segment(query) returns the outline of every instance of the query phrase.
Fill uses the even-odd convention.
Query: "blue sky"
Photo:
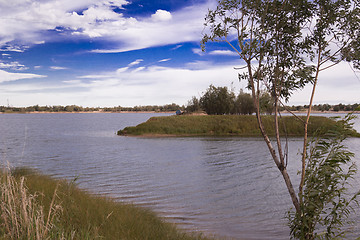
[[[243,65],[242,61],[224,44],[210,44],[204,54],[199,48],[203,30],[204,17],[208,9],[214,8],[216,2],[212,0],[163,0],[149,1],[135,0],[131,1],[121,0],[14,0],[0,2],[0,105],[24,106],[37,105],[53,105],[110,106],[161,105],[170,103],[185,104],[193,96],[199,97],[210,84],[231,87],[238,91],[247,85],[237,80],[237,71],[233,68]],[[360,81],[348,65],[344,63],[320,76],[319,89],[315,98],[316,103],[351,103],[360,102]],[[309,89],[296,93],[289,104],[307,104]]]

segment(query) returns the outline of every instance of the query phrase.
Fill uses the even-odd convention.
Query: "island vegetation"
[[[234,89],[230,89],[225,86],[221,87],[222,86],[217,87],[211,84],[206,91],[198,98],[194,96],[189,100],[185,109],[186,113],[200,112],[203,111],[210,115],[235,114],[254,114],[256,111],[256,107],[251,94],[246,92],[242,88],[237,95]],[[340,103],[335,105],[325,104],[316,104],[312,106],[312,111],[325,112],[349,112],[360,111],[360,104],[356,103],[352,104],[344,104]],[[275,108],[274,100],[269,91],[264,90],[259,92],[259,110],[261,114],[274,114]],[[284,104],[277,106],[277,111],[282,112],[286,111],[289,112],[305,112],[309,109],[309,105],[287,105]]]
[[[132,240],[137,239],[160,240],[177,239],[181,240],[210,239],[197,234],[186,233],[177,229],[175,225],[165,222],[150,210],[131,204],[116,202],[109,198],[93,195],[76,187],[74,181],[57,180],[28,169],[14,169],[13,171],[3,170],[0,174],[0,213],[0,239],[117,239]]]
[[[118,130],[118,135],[134,136],[231,136],[254,137],[260,137],[261,133],[258,127],[256,116],[252,115],[183,115],[177,116],[173,116],[153,117],[145,122],[133,127],[127,127],[119,131]],[[295,137],[304,135],[303,122],[296,118],[291,116],[283,116],[280,121],[280,126],[286,126],[286,128],[281,128],[280,133],[283,136],[291,136]],[[340,122],[330,118],[319,116],[313,116],[310,118],[309,129],[309,134],[325,132],[336,129]],[[268,115],[263,118],[264,127],[270,136],[275,136],[274,124],[274,120],[272,116]],[[353,129],[349,135],[360,137],[360,134]],[[304,117],[300,117],[300,119],[304,119]]]

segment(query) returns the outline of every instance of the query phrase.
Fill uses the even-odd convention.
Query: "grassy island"
[[[246,137],[261,136],[261,134],[257,123],[256,116],[252,115],[182,115],[178,116],[174,115],[173,116],[157,117],[152,117],[149,120],[134,127],[127,127],[122,130],[118,131],[118,135],[133,136],[218,136],[241,136]],[[339,125],[336,120],[330,118],[319,116],[311,116],[308,130],[310,136],[317,131],[325,132],[335,128]],[[286,128],[286,134],[289,136],[303,136],[304,130],[302,121],[292,116],[285,116],[280,119],[280,126],[285,126]],[[267,133],[271,136],[275,136],[274,123],[274,116],[263,116],[263,122]],[[354,130],[350,135],[360,137],[360,134]],[[280,132],[283,136],[285,133],[285,128],[281,127]]]
[[[149,210],[130,204],[116,202],[108,198],[92,195],[76,187],[74,183],[63,180],[58,180],[24,169],[18,169],[12,172],[6,171],[0,171],[0,213],[0,239],[117,239],[132,240],[139,239],[156,240],[179,239],[184,240],[207,239],[198,235],[185,233],[179,230],[172,224],[165,222]]]

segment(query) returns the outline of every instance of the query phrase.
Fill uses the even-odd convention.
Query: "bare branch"
[[[294,113],[284,105],[284,103],[280,100],[279,100],[281,105],[283,106],[285,110],[291,114],[296,118],[301,121],[301,122],[305,124],[305,121]]]

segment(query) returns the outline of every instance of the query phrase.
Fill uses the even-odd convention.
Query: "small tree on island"
[[[294,214],[290,214],[290,225],[292,237],[302,239],[316,239],[322,234],[326,240],[340,236],[342,232],[339,227],[342,223],[337,216],[348,212],[349,202],[356,200],[356,196],[350,199],[345,199],[340,196],[346,191],[339,182],[345,183],[354,173],[353,167],[345,171],[345,165],[351,161],[351,153],[343,151],[344,147],[342,143],[345,131],[340,130],[332,136],[336,141],[332,142],[332,138],[313,140],[315,145],[309,144],[308,135],[308,127],[315,93],[320,73],[344,61],[352,62],[354,68],[360,68],[360,2],[356,0],[335,0],[331,1],[309,0],[294,0],[290,1],[270,0],[220,0],[216,9],[209,11],[205,19],[205,25],[208,32],[203,36],[202,43],[203,51],[208,41],[219,42],[226,42],[239,56],[245,64],[238,78],[247,81],[252,97],[260,130],[269,150],[271,156],[284,179],[295,210]],[[282,143],[279,130],[279,110],[281,105],[288,101],[294,91],[300,90],[308,84],[312,85],[312,92],[309,98],[308,110],[305,118],[297,117],[304,125],[303,150],[302,148],[299,190],[296,192],[287,170],[288,160],[287,150]],[[270,139],[263,126],[260,105],[261,89],[266,89],[272,99],[276,134],[275,143]],[[333,182],[329,181],[326,186],[338,194],[325,197],[323,192],[315,191],[316,182],[323,181],[324,179],[337,178],[338,182]],[[321,203],[313,205],[309,203],[309,198],[320,198]],[[329,159],[339,164],[323,164]],[[344,128],[349,128],[348,119],[344,123]],[[319,174],[312,175],[312,170]],[[322,232],[315,232],[319,227]],[[325,145],[330,148],[324,150]],[[321,170],[323,166],[328,170]]]

